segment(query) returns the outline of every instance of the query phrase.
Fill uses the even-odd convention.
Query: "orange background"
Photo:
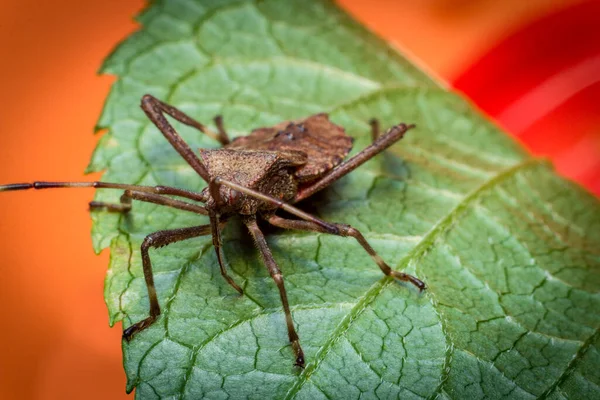
[[[121,365],[120,326],[110,329],[102,295],[104,275],[108,264],[108,252],[95,256],[92,251],[87,203],[94,196],[91,189],[0,193],[0,303],[2,307],[0,337],[0,399],[125,398],[125,376]],[[103,59],[118,41],[137,28],[131,18],[145,3],[140,0],[105,0],[99,1],[57,0],[50,2],[31,0],[8,1],[1,0],[0,28],[0,183],[23,182],[37,180],[96,180],[100,175],[83,177],[83,173],[97,140],[92,131],[113,78],[95,74]],[[472,1],[468,0],[377,1],[339,0],[341,4],[380,35],[402,45],[414,58],[443,79],[451,80],[501,38],[537,17],[577,1],[541,0]]]

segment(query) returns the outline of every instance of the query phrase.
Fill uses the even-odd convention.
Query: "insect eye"
[[[278,138],[282,136],[284,137],[282,139],[290,141],[295,140],[294,133],[290,131],[278,131],[276,135],[275,134],[275,138]]]

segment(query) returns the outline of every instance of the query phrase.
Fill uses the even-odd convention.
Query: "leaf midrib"
[[[460,217],[468,208],[479,201],[489,190],[514,176],[522,170],[546,164],[545,160],[534,158],[529,158],[517,164],[498,173],[465,196],[463,200],[459,203],[425,235],[417,245],[399,262],[398,269],[403,270],[413,262],[417,262],[435,242],[451,229],[456,219]],[[291,399],[297,394],[323,361],[333,346],[351,326],[353,322],[377,297],[394,279],[386,276],[375,283],[356,304],[342,320],[315,356],[315,358],[304,370],[285,396],[286,400]],[[444,365],[443,371],[446,371],[448,366]],[[436,304],[432,303],[434,309]]]

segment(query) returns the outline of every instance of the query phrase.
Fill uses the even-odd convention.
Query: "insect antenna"
[[[166,197],[168,195],[181,197],[198,202],[206,202],[208,198],[200,193],[184,189],[165,186],[148,186],[95,181],[91,182],[55,182],[38,181],[30,183],[19,183],[0,185],[0,192],[34,189],[75,188],[118,189],[124,190],[124,194],[121,198],[121,204],[113,204],[93,201],[89,203],[91,210],[102,209],[109,211],[126,212],[130,210],[133,199],[171,207],[201,214],[207,215],[206,209],[202,206]]]

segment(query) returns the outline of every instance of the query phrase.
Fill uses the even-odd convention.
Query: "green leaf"
[[[151,251],[156,284],[163,313],[159,321],[123,346],[128,391],[135,389],[137,398],[404,398],[600,398],[600,206],[597,200],[575,185],[555,175],[548,163],[532,158],[463,99],[441,87],[327,1],[165,0],[154,2],[140,18],[143,28],[123,42],[106,61],[102,71],[118,75],[98,125],[109,130],[101,139],[88,170],[105,170],[104,180],[151,185],[159,184],[200,190],[205,184],[168,144],[139,108],[140,97],[148,92],[211,125],[213,115],[223,114],[227,129],[235,136],[246,134],[253,128],[324,111],[356,138],[354,152],[369,144],[369,118],[378,117],[384,127],[403,121],[418,124],[405,139],[303,205],[324,219],[355,225],[389,264],[419,276],[429,287],[422,295],[413,287],[387,279],[354,240],[318,234],[273,230],[267,239],[283,271],[294,318],[307,358],[306,370],[295,371],[277,289],[259,259],[246,232],[235,222],[225,230],[225,255],[237,282],[243,282],[246,295],[241,297],[221,278],[210,238],[198,238]],[[207,223],[206,217],[138,202],[127,216],[95,212],[93,236],[97,251],[110,245],[111,257],[105,292],[111,324],[123,319],[125,327],[149,315],[139,249],[144,236],[154,231]],[[193,148],[218,146],[207,137],[180,124],[175,125]],[[96,199],[116,202],[121,193],[102,190]]]

